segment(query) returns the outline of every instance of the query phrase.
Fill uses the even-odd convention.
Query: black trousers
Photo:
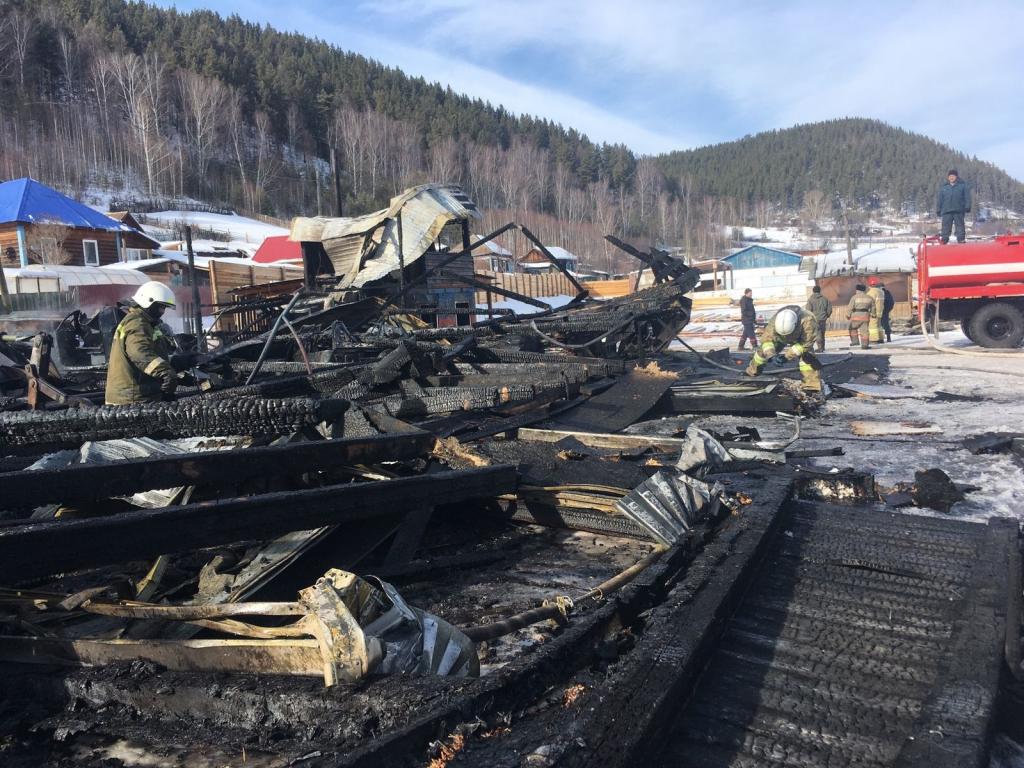
[[[752,345],[755,349],[758,343],[754,321],[750,321],[742,320],[742,331],[740,343],[744,344],[747,339],[750,339]]]
[[[957,242],[962,244],[965,240],[965,215],[962,211],[958,213],[947,213],[942,215],[941,236],[942,243],[948,243],[951,232],[955,224],[955,233]]]
[[[890,322],[890,316],[888,312],[882,314],[880,321],[880,326],[885,336],[885,341],[891,341],[891,334],[892,334]]]

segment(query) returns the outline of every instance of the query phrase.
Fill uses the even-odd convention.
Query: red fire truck
[[[957,244],[942,244],[937,237],[927,237],[919,244],[917,255],[919,308],[923,318],[931,319],[937,315],[942,320],[959,320],[964,333],[971,341],[984,347],[1001,348],[1017,348],[1024,339],[1024,234],[995,237],[990,240]]]

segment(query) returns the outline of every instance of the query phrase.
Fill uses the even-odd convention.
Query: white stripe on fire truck
[[[980,274],[987,274],[1024,271],[1024,262],[1015,262],[1011,263],[967,264],[948,266],[937,266],[928,268],[928,274],[935,277],[944,276]]]

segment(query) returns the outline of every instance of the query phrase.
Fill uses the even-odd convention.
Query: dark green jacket
[[[945,183],[940,188],[937,198],[936,210],[939,216],[952,213],[966,213],[971,211],[971,195],[967,184],[958,178],[954,184]]]
[[[115,331],[108,366],[105,396],[106,405],[117,405],[159,401],[164,393],[173,394],[177,384],[176,375],[168,360],[171,352],[171,343],[153,321],[139,307],[132,307]]]
[[[808,299],[806,305],[806,309],[812,313],[819,324],[826,322],[831,315],[833,308],[831,303],[827,298],[820,294],[812,294]]]

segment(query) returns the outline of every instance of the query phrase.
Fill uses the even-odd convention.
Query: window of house
[[[134,248],[124,248],[125,260],[128,262],[142,261],[148,258],[146,249]]]
[[[84,261],[85,266],[99,266],[100,262],[98,246],[98,241],[94,240],[83,240],[82,242]]]

